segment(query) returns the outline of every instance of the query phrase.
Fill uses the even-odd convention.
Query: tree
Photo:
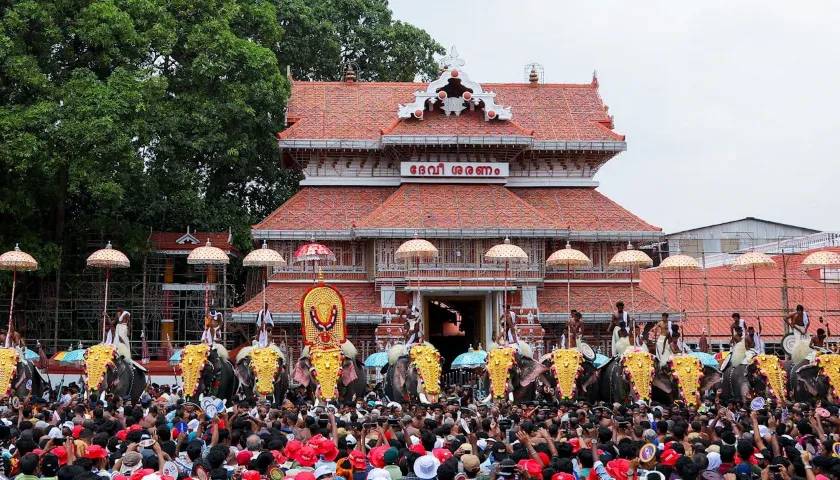
[[[288,92],[287,65],[297,78],[339,79],[344,62],[357,64],[361,80],[408,80],[435,75],[437,68],[432,56],[444,51],[425,31],[393,19],[385,1],[371,0],[170,0],[0,0],[0,245],[9,246],[19,240],[39,256],[47,271],[58,262],[59,251],[71,255],[87,253],[91,239],[112,239],[130,253],[142,249],[150,229],[182,229],[186,224],[209,229],[235,228],[242,247],[249,243],[249,227],[293,194],[299,174],[281,170],[274,134],[283,128],[282,112]]]
[[[386,1],[378,0],[290,0],[279,3],[279,22],[285,31],[277,51],[283,68],[288,65],[294,78],[314,80],[340,80],[343,73],[342,65],[353,62],[359,70],[358,75],[360,80],[381,81],[413,81],[417,77],[427,80],[438,75],[438,67],[433,55],[445,53],[444,49],[427,32],[406,23],[394,20]]]

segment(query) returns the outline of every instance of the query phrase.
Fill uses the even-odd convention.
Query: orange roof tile
[[[369,283],[339,284],[333,285],[341,294],[344,298],[348,314],[377,314],[381,313],[379,294],[375,290],[374,285]],[[299,313],[299,307],[302,297],[314,284],[308,283],[269,283],[266,292],[266,299],[269,305],[269,310],[274,313]],[[262,294],[257,294],[245,303],[235,308],[233,313],[256,313],[261,309],[262,299]]]
[[[706,269],[705,273],[708,290],[709,315],[711,326],[709,337],[729,338],[730,315],[734,312],[739,312],[748,325],[757,326],[759,322],[755,314],[756,300],[764,338],[777,338],[784,334],[782,317],[784,309],[782,300],[783,284],[783,273],[786,269],[788,305],[791,310],[798,304],[803,304],[809,313],[813,326],[809,330],[814,331],[821,315],[832,325],[832,333],[840,332],[840,319],[838,313],[840,302],[840,292],[834,284],[826,286],[815,278],[814,272],[801,271],[800,264],[810,251],[785,256],[786,268],[783,269],[782,256],[773,256],[778,268],[757,270],[754,284],[752,271],[732,271],[728,265]],[[702,271],[666,272],[656,269],[642,271],[641,278],[641,288],[657,299],[666,298],[671,310],[678,311],[681,307],[688,313],[684,328],[687,336],[699,336],[706,326],[706,290],[704,286],[704,275]],[[665,277],[665,290],[662,286],[663,273]],[[828,311],[824,311],[826,298]]]
[[[403,228],[430,229],[507,228],[530,229],[544,228],[551,223],[535,208],[500,185],[488,184],[403,184],[398,190],[356,225],[360,228]]]
[[[423,135],[498,135],[510,130],[532,132],[535,139],[557,141],[624,141],[624,136],[613,132],[609,127],[612,123],[595,86],[591,84],[542,84],[534,86],[528,84],[488,83],[481,87],[497,94],[496,103],[512,107],[513,123],[505,121],[480,122],[499,125],[479,125],[471,120],[472,115],[444,117],[441,111],[427,112],[423,121],[401,121],[399,127]],[[384,82],[309,82],[297,81],[292,84],[287,116],[292,125],[277,136],[282,139],[326,140],[331,139],[378,140],[383,131],[394,129],[398,105],[411,103],[414,99],[414,92],[426,88],[426,83]]]
[[[362,218],[388,198],[397,189],[390,187],[304,187],[261,222],[252,228],[259,230],[348,230]]]
[[[649,224],[593,188],[558,188],[515,188],[510,190],[541,212],[545,218],[549,218],[551,227],[562,229],[569,228],[573,231],[661,231],[661,228]]]
[[[610,313],[615,311],[615,303],[623,300],[629,312],[631,305],[631,298],[635,296],[635,312],[658,312],[662,310],[662,303],[652,296],[639,288],[635,288],[632,297],[629,285],[572,285],[571,290],[571,307],[585,314],[600,313]],[[552,285],[539,290],[537,295],[539,308],[541,313],[564,313],[568,312],[567,293],[565,285]]]

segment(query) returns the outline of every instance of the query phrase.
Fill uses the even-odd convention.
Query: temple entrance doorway
[[[452,361],[460,354],[468,351],[469,347],[477,348],[483,335],[485,309],[483,297],[427,297],[425,306],[427,325],[428,339],[439,351],[443,358],[443,368],[445,372],[449,371]]]

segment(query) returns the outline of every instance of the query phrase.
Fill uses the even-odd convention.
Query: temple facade
[[[286,345],[299,345],[299,301],[318,271],[345,296],[348,314],[348,336],[364,352],[380,350],[401,338],[400,312],[412,304],[421,310],[426,338],[438,347],[448,361],[469,348],[490,343],[494,324],[502,313],[505,295],[517,315],[518,331],[540,352],[559,343],[568,315],[567,280],[570,286],[571,308],[582,312],[590,344],[597,349],[608,343],[606,327],[615,303],[622,300],[639,320],[656,320],[662,304],[636,287],[631,295],[629,272],[607,268],[610,257],[630,242],[637,246],[658,242],[661,231],[600,193],[595,176],[601,166],[628,148],[624,136],[615,132],[613,120],[599,94],[597,77],[584,84],[543,84],[535,68],[523,83],[480,83],[469,76],[454,54],[444,60],[440,77],[431,83],[358,82],[352,72],[341,82],[293,82],[286,117],[287,128],[277,134],[283,167],[302,171],[301,190],[251,230],[254,240],[280,251],[290,264],[271,272],[266,298],[275,320],[285,327],[274,331]],[[545,267],[545,258],[568,242],[592,258],[593,267],[579,270]],[[394,253],[401,243],[416,236],[431,241],[440,251],[434,260],[412,263],[395,260]],[[507,238],[528,252],[528,262],[509,266],[484,261],[485,250]],[[320,265],[292,263],[294,249],[312,240],[330,247],[337,257],[334,263]],[[261,294],[235,309],[233,321],[252,323],[261,307]]]

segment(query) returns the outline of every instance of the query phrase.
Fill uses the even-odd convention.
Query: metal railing
[[[840,232],[820,232],[814,234],[762,244],[751,248],[741,249],[728,253],[718,253],[705,256],[705,264],[706,268],[721,266],[730,264],[739,255],[748,251],[754,251],[769,254],[777,254],[784,253],[791,254],[811,250],[823,248],[840,247]]]

